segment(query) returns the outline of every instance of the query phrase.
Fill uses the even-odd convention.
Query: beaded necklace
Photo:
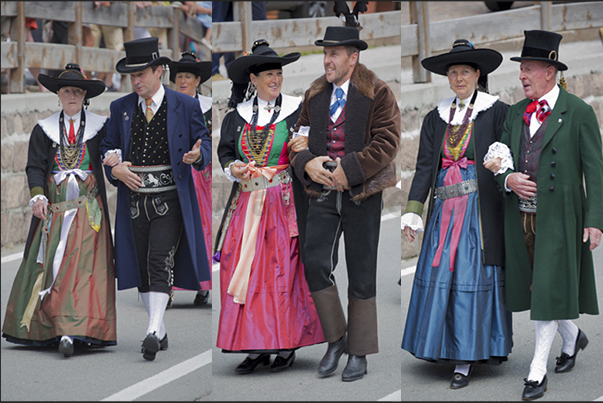
[[[469,119],[472,113],[478,90],[476,90],[473,95],[471,99],[467,110],[464,117],[461,125],[455,128],[451,123],[454,117],[456,110],[456,96],[450,108],[449,121],[447,127],[446,134],[447,143],[451,149],[457,147],[467,129],[469,123]]]
[[[57,154],[57,164],[62,169],[73,169],[79,167],[83,159],[85,147],[82,142],[85,125],[85,113],[81,111],[80,125],[76,134],[76,143],[70,144],[65,140],[68,136],[65,128],[63,111],[61,111],[59,120],[60,144],[59,151]]]

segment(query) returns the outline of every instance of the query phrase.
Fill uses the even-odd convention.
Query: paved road
[[[193,401],[211,394],[211,306],[195,307],[192,303],[194,291],[176,291],[173,308],[167,310],[164,317],[169,339],[169,350],[158,353],[155,361],[145,361],[140,352],[140,347],[147,325],[147,314],[135,288],[117,292],[117,346],[91,351],[76,350],[72,357],[66,358],[54,348],[32,348],[1,341],[1,401],[25,400],[84,401],[107,400],[156,400],[169,401],[178,400]],[[3,256],[1,275],[1,318],[3,322],[11,286],[21,260],[17,259],[6,262]]]
[[[402,352],[400,348],[401,335],[400,287],[397,283],[400,275],[400,227],[398,214],[391,219],[386,219],[382,221],[378,260],[377,291],[378,319],[380,353],[368,356],[368,373],[363,380],[352,382],[342,382],[341,373],[347,361],[347,356],[343,356],[334,375],[321,380],[316,372],[319,363],[326,350],[326,343],[302,348],[297,351],[293,366],[289,370],[276,374],[272,374],[269,367],[258,366],[252,374],[236,375],[235,368],[246,356],[242,354],[223,354],[218,348],[213,348],[213,393],[207,400],[312,401],[366,401],[387,400],[400,401],[400,363]],[[335,275],[343,306],[347,306],[346,292],[347,282],[342,240],[340,247],[340,262],[335,271]],[[213,322],[214,344],[218,326],[220,303],[214,300],[213,307]],[[214,289],[218,289],[218,275],[214,271]]]
[[[474,368],[469,387],[455,390],[449,388],[454,366],[429,363],[415,358],[404,349],[401,359],[402,375],[402,401],[450,401],[454,400],[473,401],[485,401],[489,400],[508,401],[520,400],[524,385],[523,378],[527,377],[534,349],[534,326],[529,317],[529,312],[513,313],[513,349],[507,361],[498,366],[479,365]],[[541,401],[584,401],[603,400],[603,373],[602,369],[603,355],[603,321],[600,315],[582,315],[574,323],[586,333],[590,342],[587,348],[579,354],[575,368],[570,373],[560,374],[554,373],[555,357],[561,353],[561,336],[556,335],[548,361],[547,372],[549,378],[547,391]],[[417,258],[403,262],[402,272],[409,274],[402,276],[402,323],[405,323],[413,280],[412,270]],[[603,298],[603,247],[599,246],[594,252],[595,260],[595,275],[597,284],[600,312]]]

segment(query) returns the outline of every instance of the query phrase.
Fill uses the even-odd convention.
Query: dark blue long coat
[[[202,160],[200,164],[193,164],[194,169],[203,170],[211,160],[211,139],[209,131],[203,123],[203,115],[198,101],[192,97],[164,88],[167,99],[167,121],[169,153],[182,212],[184,230],[175,259],[174,274],[174,286],[186,289],[196,290],[200,289],[200,281],[211,280],[198,204],[194,187],[190,166],[182,161],[183,154],[191,150],[198,139],[202,139],[201,148]],[[131,222],[129,204],[129,188],[122,182],[111,177],[109,166],[104,169],[109,182],[118,187],[115,229],[115,270],[119,290],[142,286],[141,282]],[[129,155],[131,121],[137,107],[138,95],[134,92],[112,102],[106,136],[100,146],[101,156],[110,150],[121,149],[123,158]]]

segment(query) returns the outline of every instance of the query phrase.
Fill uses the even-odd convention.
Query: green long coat
[[[531,309],[531,320],[577,319],[580,313],[598,314],[598,307],[592,254],[589,250],[590,242],[582,243],[583,231],[585,227],[603,228],[603,162],[601,132],[593,108],[561,87],[559,97],[549,117],[538,165],[537,209],[534,266],[532,271],[525,243],[518,205],[518,196],[513,192],[505,194],[506,302],[509,311],[522,311]],[[523,114],[530,99],[526,98],[511,107],[507,116],[501,141],[509,147],[513,156],[515,172],[517,172],[523,123]],[[507,170],[504,174],[495,176],[504,189],[504,179],[513,171]]]

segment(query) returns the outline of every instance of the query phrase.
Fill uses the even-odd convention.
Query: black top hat
[[[509,59],[513,61],[532,60],[546,62],[556,66],[560,71],[564,71],[568,69],[566,65],[558,60],[559,54],[559,44],[562,38],[562,35],[552,32],[541,30],[533,30],[529,31],[524,31],[525,38],[523,47],[521,57],[512,57]]]
[[[254,73],[256,74],[262,71],[270,69],[278,69],[299,59],[302,53],[296,52],[290,53],[284,56],[280,57],[273,49],[269,47],[269,43],[264,39],[254,41],[251,54],[240,57],[234,60],[228,68],[228,76],[234,83],[243,84],[250,82],[249,74]]]
[[[116,68],[118,73],[128,74],[138,72],[155,65],[168,65],[171,61],[170,59],[159,55],[158,42],[158,37],[147,37],[130,41],[124,43],[126,57],[118,61]]]
[[[101,94],[105,91],[106,87],[103,81],[94,79],[88,80],[83,73],[79,65],[74,63],[68,63],[65,67],[64,71],[60,73],[58,77],[54,77],[42,74],[38,74],[38,81],[46,88],[52,92],[56,93],[63,87],[73,87],[80,88],[86,91],[85,99],[93,98]]]
[[[195,53],[186,51],[181,54],[181,59],[178,61],[173,61],[169,64],[170,70],[170,81],[175,83],[176,75],[180,72],[188,72],[200,77],[200,83],[203,83],[211,77],[212,67],[211,61],[199,61]]]
[[[472,43],[465,39],[459,39],[454,42],[452,49],[447,53],[426,58],[421,61],[422,66],[429,71],[437,74],[446,76],[449,67],[452,65],[464,64],[471,65],[480,70],[480,75],[485,76],[495,70],[502,63],[503,57],[499,52],[491,49],[476,49]]]
[[[335,26],[327,26],[324,39],[315,41],[316,46],[353,46],[361,50],[365,50],[368,46],[366,42],[359,39],[359,30],[353,27]]]

